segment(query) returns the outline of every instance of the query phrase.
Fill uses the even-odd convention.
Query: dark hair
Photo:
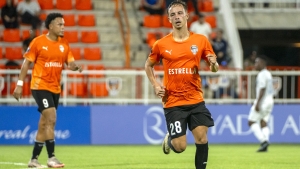
[[[52,13],[48,14],[48,15],[45,21],[45,26],[48,30],[49,28],[49,26],[52,21],[59,17],[63,18],[63,15],[60,13]]]
[[[185,2],[181,0],[173,0],[175,1],[171,2],[167,9],[167,13],[169,14],[169,9],[174,5],[182,5],[185,10],[187,11],[187,6]]]

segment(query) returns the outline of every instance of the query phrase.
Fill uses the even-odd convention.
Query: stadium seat
[[[203,0],[199,2],[201,5],[201,9],[200,7],[201,10],[199,11],[204,12],[213,12],[214,10],[213,1],[211,0]]]
[[[90,82],[89,91],[89,95],[93,97],[107,97],[109,93],[108,92],[106,85],[106,82]]]
[[[57,0],[56,3],[56,8],[60,10],[69,10],[73,9],[73,7],[72,0]]]
[[[67,39],[69,43],[75,43],[79,42],[78,34],[77,30],[74,30],[70,31],[64,31],[64,38],[66,38]]]
[[[27,39],[30,35],[30,30],[22,30],[22,40],[23,40]],[[36,30],[36,35],[37,37],[40,33],[40,31],[38,30]]]
[[[0,45],[0,59],[2,59],[3,58],[2,47]]]
[[[73,14],[67,14],[63,15],[63,17],[65,22],[65,26],[75,26],[76,24],[75,19],[75,15]]]
[[[44,29],[43,31],[42,29],[42,34],[47,34],[48,33],[48,29]]]
[[[6,5],[6,0],[0,0],[0,8],[1,8]]]
[[[22,92],[22,96],[25,97],[30,97],[31,96],[30,81],[30,75],[27,75],[29,76],[25,76],[27,77],[25,78]],[[13,91],[12,92],[13,94]]]
[[[47,14],[46,13],[42,13],[39,15],[39,19],[43,21],[45,21],[47,17]]]
[[[162,19],[163,21],[163,27],[168,28],[172,28],[172,24],[169,22],[168,17],[167,15],[163,15]]]
[[[72,46],[71,51],[73,55],[75,60],[81,60],[81,48],[79,47],[73,47]]]
[[[21,41],[20,34],[20,30],[18,29],[4,29],[3,34],[3,41],[8,42],[19,42]]]
[[[82,31],[81,34],[81,42],[86,43],[98,43],[98,31]]]
[[[149,28],[157,28],[161,27],[162,23],[162,17],[159,15],[145,15],[143,21],[143,26]]]
[[[5,55],[6,59],[11,60],[16,60],[24,58],[22,56],[22,47],[6,47],[5,50]]]
[[[89,60],[101,60],[101,51],[100,47],[85,47],[84,50],[84,55],[83,53],[84,59]]]
[[[73,96],[81,97],[85,97],[87,92],[87,85],[85,80],[85,76],[82,74],[77,74],[75,75],[68,75],[68,81],[71,81],[68,84],[68,86],[69,94]]]
[[[82,15],[84,14],[79,14],[78,17],[78,25],[81,26],[95,26],[95,16],[92,14]]]
[[[152,47],[152,46],[156,40],[157,40],[163,37],[163,33],[161,32],[149,32],[147,33],[147,37],[146,41],[149,46]]]
[[[216,21],[217,23],[216,18],[214,15],[209,15],[205,17],[205,21],[209,23],[211,26],[211,28],[216,28],[217,26],[217,25]]]
[[[104,74],[89,74],[88,77],[89,86],[88,87],[89,91],[89,95],[95,97],[104,97],[108,96],[108,91],[106,86],[106,82],[104,76],[105,78]],[[88,65],[87,68],[89,70],[103,70],[106,68],[102,65]]]
[[[87,70],[105,70],[105,67],[103,65],[99,64],[97,65],[87,65]],[[98,75],[94,74],[90,74],[88,75],[89,79],[91,77],[99,78],[104,77],[104,74],[96,74]]]
[[[91,10],[92,8],[92,1],[90,0],[76,0],[75,5],[75,9],[80,10]]]
[[[38,2],[42,10],[49,10],[54,9],[54,7],[53,0],[38,0]]]

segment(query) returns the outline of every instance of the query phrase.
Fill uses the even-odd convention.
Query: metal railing
[[[84,70],[80,76],[74,76],[80,73],[64,70],[62,74],[62,89],[60,103],[64,105],[72,105],[111,104],[146,104],[161,103],[160,99],[156,97],[147,76],[143,70]],[[202,87],[204,91],[205,101],[210,104],[223,104],[244,103],[251,104],[255,98],[255,79],[258,72],[254,71],[234,71],[222,70],[216,73],[206,71],[199,71],[202,81]],[[275,91],[274,95],[275,99],[275,103],[295,103],[300,104],[300,71],[271,71],[274,79],[273,84]],[[27,93],[18,102],[13,98],[12,93],[16,83],[19,70],[0,70],[0,104],[17,105],[30,105],[35,103],[31,96],[29,86],[30,74],[26,79],[27,87],[23,86],[23,93]],[[157,79],[161,80],[163,76],[163,71],[156,71]],[[83,95],[78,96],[75,91],[82,88],[83,85],[84,91]],[[102,94],[99,90],[103,90]]]
[[[255,10],[274,11],[282,10],[286,9],[291,10],[295,10],[300,11],[300,0],[231,0],[231,1],[233,8],[238,9],[251,9]]]

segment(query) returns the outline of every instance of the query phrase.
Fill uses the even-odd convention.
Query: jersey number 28
[[[180,121],[175,121],[174,123],[170,123],[170,131],[171,133],[169,134],[174,135],[177,133],[181,133],[182,131],[181,125]]]

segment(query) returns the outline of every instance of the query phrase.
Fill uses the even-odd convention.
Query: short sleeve
[[[67,62],[69,63],[75,61],[74,57],[69,47],[67,58]]]
[[[211,45],[207,38],[206,37],[204,41],[203,52],[201,58],[207,61],[208,61],[208,58],[206,56],[209,54],[215,55],[215,54]]]
[[[23,56],[23,57],[32,62],[36,62],[35,61],[38,55],[38,46],[36,40],[37,39],[33,39],[26,51]]]
[[[161,58],[160,58],[161,56],[159,50],[158,41],[156,41],[153,45],[153,46],[149,55],[149,59],[153,62],[155,63],[159,63],[159,62]]]

